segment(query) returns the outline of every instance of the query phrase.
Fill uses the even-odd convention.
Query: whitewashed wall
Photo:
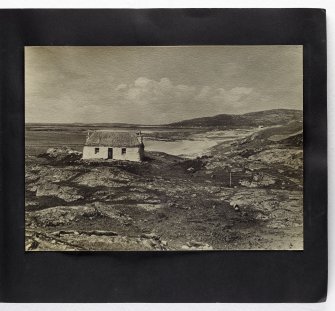
[[[113,159],[118,160],[139,161],[141,161],[141,155],[140,148],[136,147],[132,148],[126,148],[126,154],[122,154],[121,149],[123,148],[109,147],[104,147],[84,146],[83,151],[83,159],[108,159],[108,148],[113,148]],[[99,152],[95,154],[95,148],[99,148]]]

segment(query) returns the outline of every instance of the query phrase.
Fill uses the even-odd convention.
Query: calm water
[[[145,150],[150,151],[155,151],[164,152],[172,155],[181,156],[189,158],[194,158],[208,153],[210,148],[220,143],[225,142],[228,144],[232,141],[245,136],[255,131],[255,129],[243,130],[236,129],[238,130],[222,130],[202,132],[195,133],[191,135],[187,135],[187,139],[177,139],[173,141],[156,140],[156,139],[148,137],[144,139]],[[36,155],[45,152],[48,148],[52,147],[67,146],[81,152],[86,138],[86,130],[74,131],[74,129],[65,129],[61,130],[57,129],[47,130],[43,129],[39,131],[26,130],[25,134],[26,153]],[[143,129],[143,134],[147,133],[167,131],[169,132],[180,131],[180,129]],[[112,129],[116,131],[120,130],[125,131],[128,129]],[[192,129],[184,131],[187,132],[192,131]]]

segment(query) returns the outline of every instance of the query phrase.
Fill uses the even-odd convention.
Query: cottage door
[[[108,159],[113,159],[113,148],[108,148]]]

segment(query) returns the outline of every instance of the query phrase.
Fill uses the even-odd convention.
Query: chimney
[[[143,137],[141,131],[141,130],[135,134],[137,134],[137,135],[140,139],[141,144],[143,144]]]

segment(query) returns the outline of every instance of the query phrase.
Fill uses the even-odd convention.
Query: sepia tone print
[[[303,46],[279,46],[270,46],[79,47],[25,47],[25,251],[181,251],[238,250],[303,250]]]

